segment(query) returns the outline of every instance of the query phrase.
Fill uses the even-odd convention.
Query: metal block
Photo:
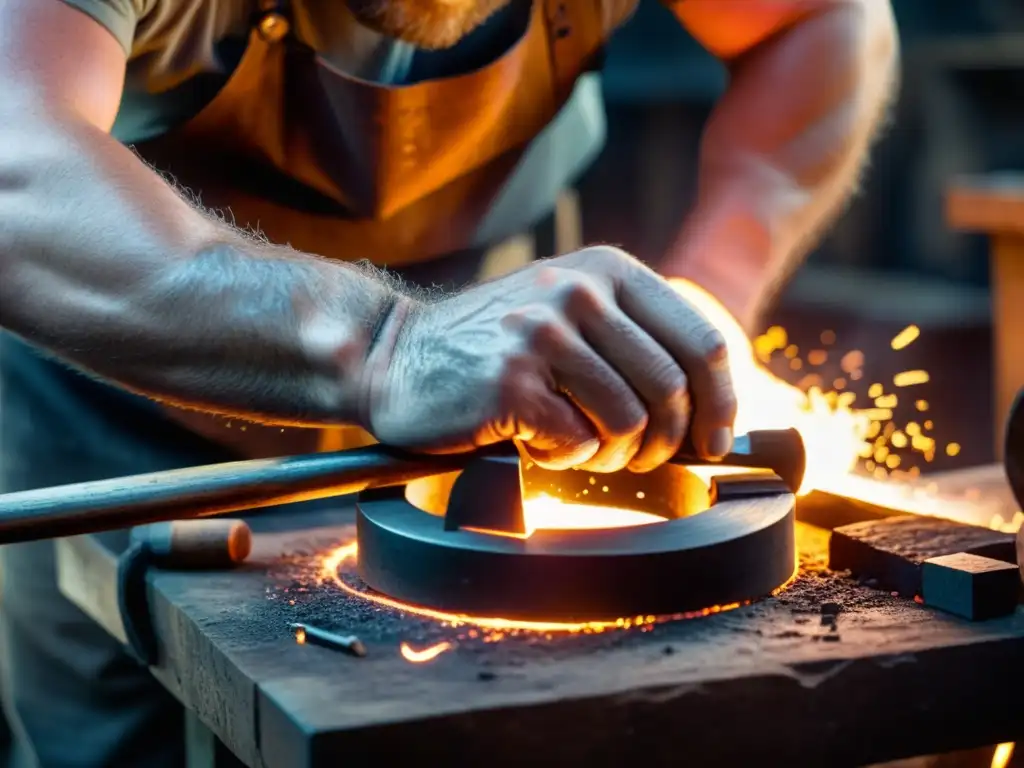
[[[1020,593],[1020,579],[1017,565],[962,552],[930,559],[922,564],[922,596],[925,604],[972,621],[978,621],[1005,616],[1015,611]]]

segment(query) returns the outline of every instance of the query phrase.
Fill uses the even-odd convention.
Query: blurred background
[[[1024,20],[1024,1],[1010,0],[893,0],[902,40],[903,84],[889,127],[875,150],[861,195],[795,278],[765,323],[782,325],[801,352],[820,347],[822,331],[834,331],[834,352],[864,351],[863,376],[846,384],[865,408],[871,384],[906,369],[926,369],[931,379],[898,404],[895,421],[930,419],[938,450],[922,472],[992,462],[994,442],[989,243],[986,235],[956,233],[945,217],[945,194],[955,176],[1024,169]],[[646,259],[656,261],[669,245],[693,199],[698,142],[704,122],[727,81],[723,67],[700,48],[658,2],[647,0],[609,48],[604,81],[609,117],[609,143],[601,158],[580,184],[585,240],[617,243]],[[921,328],[920,338],[904,350],[893,352],[889,341],[909,323]],[[795,384],[808,372],[792,369],[785,358],[772,361],[773,371]],[[823,371],[826,382],[841,374],[838,354],[831,354],[835,369]],[[914,410],[919,399],[928,401],[928,417]]]

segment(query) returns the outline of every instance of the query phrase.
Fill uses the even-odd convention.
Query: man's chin
[[[438,50],[452,47],[487,20],[492,14],[507,4],[511,0],[347,0],[349,8],[360,24],[379,33],[426,50]]]

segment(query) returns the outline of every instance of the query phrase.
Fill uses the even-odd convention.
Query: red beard
[[[451,47],[483,23],[495,12],[507,4],[510,0],[346,0],[349,8],[360,23],[373,30],[424,49],[441,49]]]

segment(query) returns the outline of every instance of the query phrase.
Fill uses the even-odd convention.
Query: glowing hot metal
[[[400,650],[402,657],[408,661],[417,664],[429,662],[454,647],[453,643],[446,641],[417,651],[406,643],[402,643]]]

